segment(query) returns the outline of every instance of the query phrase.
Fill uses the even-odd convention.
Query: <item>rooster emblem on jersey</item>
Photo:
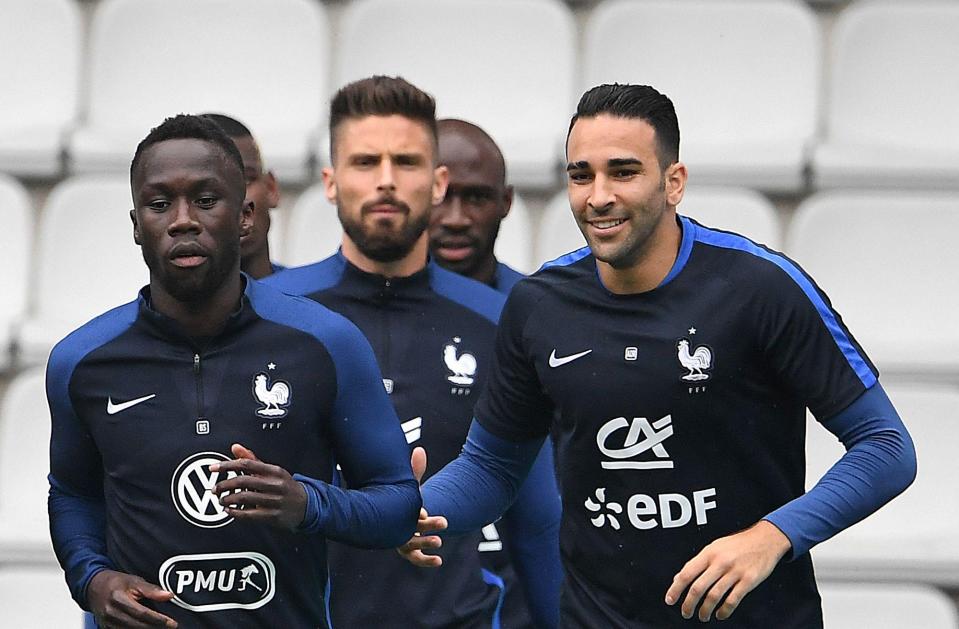
[[[707,346],[703,345],[697,346],[691,354],[689,339],[683,338],[678,341],[678,359],[682,366],[690,372],[681,377],[682,380],[694,382],[708,379],[711,376],[703,371],[710,369],[713,357],[712,352]]]
[[[291,396],[291,388],[289,384],[281,380],[277,380],[271,384],[268,375],[264,373],[259,373],[254,377],[253,386],[253,397],[265,407],[256,410],[257,415],[264,418],[284,418],[288,412],[286,408],[290,404]]]
[[[473,384],[477,367],[477,363],[475,358],[472,354],[464,352],[458,355],[458,350],[457,346],[461,341],[461,337],[453,337],[453,344],[446,344],[444,348],[444,359],[446,367],[453,374],[447,377],[448,381],[459,386],[469,386]]]

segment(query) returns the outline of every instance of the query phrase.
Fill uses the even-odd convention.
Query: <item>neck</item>
[[[245,256],[241,259],[241,270],[254,279],[261,279],[268,276],[273,272],[268,245],[265,245],[261,250],[252,254]]]
[[[243,288],[242,279],[237,269],[227,280],[211,293],[198,300],[186,302],[178,300],[151,279],[150,287],[153,309],[177,322],[191,338],[215,336],[223,327],[230,314],[234,312],[241,297]]]
[[[389,278],[396,277],[408,277],[421,270],[426,266],[428,257],[428,237],[426,232],[424,231],[409,252],[401,259],[388,262],[377,261],[365,255],[348,235],[344,234],[342,244],[342,253],[347,260],[360,269],[365,272],[384,276]]]
[[[605,262],[596,260],[598,272],[605,287],[611,292],[617,294],[635,294],[649,291],[659,286],[669,273],[677,258],[682,239],[682,231],[677,220],[675,208],[666,211],[648,239],[648,246],[628,267],[616,268]]]
[[[483,259],[470,275],[471,278],[485,284],[490,285],[494,282],[497,265],[497,258],[491,253]]]

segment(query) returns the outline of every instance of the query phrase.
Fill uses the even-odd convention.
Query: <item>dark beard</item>
[[[338,215],[344,231],[363,254],[370,259],[382,263],[391,263],[402,259],[408,255],[427,227],[429,219],[429,213],[424,213],[419,217],[414,217],[407,207],[407,214],[409,218],[405,226],[397,232],[379,233],[368,233],[362,222],[362,213],[360,221],[355,222],[338,211]]]

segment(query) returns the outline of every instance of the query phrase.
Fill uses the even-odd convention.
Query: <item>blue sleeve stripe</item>
[[[484,582],[488,585],[496,587],[499,589],[496,605],[492,616],[491,629],[501,629],[501,612],[505,597],[505,584],[502,578],[496,574],[484,568],[481,571]]]
[[[303,266],[285,269],[264,278],[260,281],[275,288],[284,293],[297,296],[309,295],[335,286],[341,279],[347,262],[338,251],[337,253],[321,261]]]
[[[431,288],[438,294],[473,311],[493,323],[497,324],[505,302],[505,295],[482,283],[446,270],[431,262],[428,267]]]
[[[783,256],[761,247],[744,237],[733,233],[712,230],[698,225],[682,217],[684,230],[694,231],[696,240],[708,245],[745,252],[770,262],[787,274],[800,288],[816,309],[824,324],[844,356],[867,390],[877,382],[876,376],[850,339],[847,332],[837,319],[833,310],[825,302],[822,296],[806,275],[790,260]]]
[[[551,267],[560,266],[569,266],[588,256],[592,253],[588,245],[577,250],[563,255],[553,260],[544,263],[537,272],[542,271]]]

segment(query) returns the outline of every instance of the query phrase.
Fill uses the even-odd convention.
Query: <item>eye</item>
[[[583,184],[588,183],[592,180],[592,176],[590,173],[579,171],[568,172],[568,178],[570,182],[578,184]]]
[[[170,206],[170,202],[166,200],[162,199],[156,199],[150,201],[146,203],[146,207],[154,211],[160,212],[165,210]]]
[[[212,196],[202,196],[196,200],[196,205],[201,208],[208,209],[212,207],[217,203],[218,199]]]
[[[621,169],[613,171],[612,176],[619,179],[627,179],[632,177],[636,175],[637,171],[630,169]]]
[[[482,206],[489,204],[493,201],[493,195],[489,192],[478,190],[472,191],[465,191],[462,195],[463,202],[469,205]]]

